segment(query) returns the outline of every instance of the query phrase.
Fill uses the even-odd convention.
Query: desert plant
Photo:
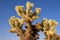
[[[40,17],[38,14],[39,12],[40,14],[41,8],[37,8],[36,7],[35,12],[32,12],[31,8],[32,9],[34,5],[35,4],[28,2],[26,4],[26,10],[24,10],[24,6],[19,6],[21,5],[16,6],[15,9],[19,17],[20,16],[22,18],[17,18],[14,16],[12,16],[9,20],[9,22],[11,26],[10,32],[13,33],[17,33],[17,34],[20,38],[20,40],[35,40],[39,39],[39,35],[38,32],[41,31],[45,34],[46,38],[43,39],[46,40],[54,40],[58,39],[60,40],[59,38],[60,38],[60,36],[57,35],[56,32],[55,27],[57,26],[58,22],[54,20],[49,20],[46,18],[43,19],[42,22],[39,22],[34,25],[32,25],[32,22]],[[26,24],[25,28],[27,29],[23,29],[23,24],[26,23]],[[54,38],[55,36],[55,39]]]

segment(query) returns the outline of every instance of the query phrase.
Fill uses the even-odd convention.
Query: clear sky
[[[42,16],[38,19],[34,21],[34,23],[39,22],[41,22],[44,17],[46,17],[48,19],[53,19],[59,22],[58,26],[56,27],[57,33],[58,34],[60,34],[60,19],[59,21],[60,17],[60,0],[0,0],[0,40],[19,40],[19,37],[15,34],[10,33],[9,30],[11,28],[9,24],[9,21],[8,21],[11,16],[15,16],[18,17],[18,16],[15,10],[15,6],[17,5],[21,5],[25,6],[26,9],[26,5],[25,5],[27,1],[34,3],[34,7],[33,10],[34,12],[34,8],[40,7],[42,9],[40,14],[38,14]],[[39,32],[41,40],[44,40],[41,38],[44,38],[44,34],[41,32]]]

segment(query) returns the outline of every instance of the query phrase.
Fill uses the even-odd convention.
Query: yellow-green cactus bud
[[[20,8],[19,10],[20,6],[16,6],[15,9],[19,16],[21,16],[20,11],[19,13],[20,10]]]
[[[26,4],[27,10],[29,10],[35,5],[33,3],[27,2]]]
[[[9,20],[9,22],[12,28],[16,27],[15,26],[15,16],[12,16]]]
[[[52,27],[52,20],[49,19],[48,22],[50,27],[51,25]]]
[[[15,9],[19,16],[21,16],[24,11],[24,6],[19,6],[19,5],[15,7]]]
[[[43,20],[44,22],[49,20],[46,19],[48,18],[44,18]]]
[[[43,21],[43,25],[46,25],[48,22],[47,18],[44,18]]]
[[[41,10],[41,8],[36,8],[36,14],[38,14]]]
[[[53,25],[56,26],[57,26],[58,22],[54,20],[53,21]]]

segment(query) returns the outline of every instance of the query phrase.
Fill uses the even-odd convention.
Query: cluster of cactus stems
[[[28,2],[26,4],[26,10],[24,10],[24,6],[19,6],[21,5],[16,6],[15,9],[18,15],[19,16],[23,18],[17,18],[14,16],[12,16],[9,20],[9,21],[11,28],[9,31],[12,33],[16,33],[20,38],[20,40],[35,40],[39,39],[39,35],[38,32],[42,31],[43,33],[46,37],[46,38],[43,39],[45,40],[60,40],[60,36],[56,34],[55,26],[56,27],[58,23],[58,22],[54,20],[50,20],[49,18],[49,20],[46,18],[43,19],[42,22],[39,22],[34,25],[32,25],[32,22],[40,17],[38,14],[40,13],[41,9],[42,8],[37,8],[36,7],[35,12],[32,12],[31,8],[32,9],[34,5],[35,4]],[[23,26],[24,23],[26,23],[25,29],[26,28],[24,31]]]

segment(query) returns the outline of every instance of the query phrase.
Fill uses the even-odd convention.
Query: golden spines
[[[47,35],[49,38],[49,35],[53,36],[56,32],[55,27],[57,26],[58,22],[54,20],[49,20],[51,19],[47,20],[47,18],[44,18],[42,22],[43,22],[43,27],[44,25],[43,30],[44,30],[43,33],[47,33],[44,35]],[[46,30],[47,28],[48,26],[48,30]]]
[[[11,26],[12,30],[11,28],[10,32],[15,33],[17,32],[17,28],[19,31],[19,28],[20,30],[24,22],[23,19],[15,18],[15,16],[12,16],[9,20],[9,22]]]
[[[26,14],[25,13],[24,6],[19,6],[19,5],[15,7],[16,13],[17,11],[18,16],[22,16]]]
[[[15,26],[15,16],[12,16],[9,20],[9,22],[12,28],[16,27]]]
[[[48,22],[50,26],[57,26],[58,22],[54,20],[49,20]]]
[[[31,10],[31,8],[35,5],[33,3],[27,2],[26,5],[27,10]]]
[[[40,13],[41,12],[41,8],[36,8],[35,12],[36,10],[36,14]]]

